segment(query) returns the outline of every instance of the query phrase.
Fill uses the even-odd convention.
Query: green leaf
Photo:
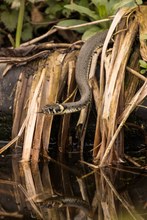
[[[78,1],[78,4],[85,7],[89,8],[89,0],[82,0]]]
[[[104,18],[108,16],[107,10],[105,5],[100,5],[99,3],[98,7],[98,11],[100,18]]]
[[[1,20],[5,26],[10,32],[14,31],[17,25],[18,13],[16,10],[14,10],[10,12],[9,11],[5,11],[1,13]]]
[[[121,1],[117,3],[112,7],[116,10],[125,6],[131,7],[136,6],[136,5],[134,0],[125,0]]]
[[[136,3],[139,5],[143,4],[143,1],[141,0],[136,0]]]
[[[71,10],[64,8],[62,10],[62,14],[65,18],[69,18],[71,14]]]
[[[12,4],[14,0],[6,0],[4,1],[8,4]]]
[[[92,0],[92,2],[97,8],[99,4],[103,5],[107,5],[109,3],[108,0]]]
[[[118,2],[122,0],[109,0],[111,1],[107,0],[91,0],[92,2],[96,7],[98,12],[101,17],[102,18],[107,17],[105,16],[112,15],[114,13],[114,9],[113,8],[114,4],[118,3]],[[103,6],[105,9],[105,13],[100,11],[103,9],[99,9]]]
[[[56,4],[51,7],[48,7],[45,12],[48,14],[56,15],[56,13],[62,10],[62,6],[60,4]]]
[[[32,26],[28,23],[26,24],[24,24],[22,34],[22,40],[24,41],[28,41],[26,40],[32,39],[33,35],[33,30]]]
[[[102,29],[95,25],[94,24],[92,28],[91,26],[88,30],[85,31],[82,37],[82,41],[83,39],[84,41],[88,39],[94,35],[98,32],[100,32]]]
[[[79,12],[82,16],[83,14],[86,15],[94,20],[98,20],[99,18],[97,14],[96,15],[95,11],[90,10],[89,8],[78,5],[74,3],[67,5],[64,6],[64,7],[73,11],[75,11]]]
[[[140,34],[140,40],[147,40],[147,34]]]
[[[147,71],[146,69],[142,69],[140,72],[142,75],[146,73]]]
[[[57,24],[58,26],[67,27],[71,26],[83,24],[88,22],[87,21],[75,19],[69,19],[67,20],[61,21]],[[79,33],[83,33],[86,29],[87,31],[87,26],[85,27],[81,27],[72,29],[78,31]]]
[[[145,68],[143,69],[147,69],[147,62],[146,62],[143,60],[139,60],[140,67]]]

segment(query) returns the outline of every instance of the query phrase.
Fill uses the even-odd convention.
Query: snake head
[[[41,113],[47,114],[58,115],[63,114],[64,110],[64,109],[63,105],[57,103],[55,104],[46,105],[42,108],[42,112]]]

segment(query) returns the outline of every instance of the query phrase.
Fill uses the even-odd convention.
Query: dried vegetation
[[[99,49],[91,64],[90,80],[90,84],[92,88],[94,104],[82,110],[77,121],[77,126],[80,125],[80,131],[79,138],[80,142],[81,156],[83,155],[83,150],[85,135],[88,124],[91,107],[96,109],[97,115],[93,149],[93,158],[95,165],[102,166],[113,163],[114,161],[119,162],[124,156],[123,131],[123,127],[126,121],[135,108],[143,101],[147,94],[147,82],[146,77],[140,74],[138,62],[141,56],[143,60],[147,61],[147,47],[145,42],[141,36],[144,35],[147,28],[147,6],[141,6],[133,9],[123,8],[116,15],[113,20],[104,44],[102,51]],[[12,143],[18,145],[23,145],[22,157],[22,161],[27,161],[31,160],[34,162],[38,162],[40,152],[47,156],[48,147],[50,142],[53,120],[57,116],[39,114],[41,107],[48,103],[53,103],[63,101],[74,101],[77,93],[75,80],[74,78],[76,58],[78,54],[77,46],[73,46],[69,45],[68,49],[57,49],[51,52],[47,58],[41,59],[37,62],[38,67],[34,74],[26,78],[23,72],[20,75],[20,79],[17,85],[14,107],[14,120],[12,134],[13,139],[3,150],[10,146]],[[71,114],[61,116],[58,128],[58,149],[64,153],[67,147],[71,142],[69,133],[69,129],[72,123]],[[95,76],[96,57],[100,57],[101,52],[100,81],[99,84]],[[36,61],[32,64],[36,66]]]

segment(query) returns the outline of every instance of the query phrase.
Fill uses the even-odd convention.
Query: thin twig
[[[135,70],[131,69],[133,68],[127,67],[126,68],[129,72],[133,74],[139,78],[144,81],[147,81],[147,78],[145,77]]]
[[[57,31],[57,29],[56,28],[52,29],[54,28],[50,29],[49,31],[42,35],[29,41],[25,43],[21,44],[21,46],[26,46],[36,43],[41,40],[51,35]]]
[[[55,26],[57,29],[66,30],[71,30],[77,28],[85,27],[86,26],[90,26],[96,24],[102,23],[105,22],[110,21],[114,18],[112,17],[108,18],[99,20],[86,23],[77,25],[75,25],[67,27],[55,25]]]

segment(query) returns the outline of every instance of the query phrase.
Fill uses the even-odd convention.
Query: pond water
[[[139,220],[147,219],[147,174],[146,170],[135,168],[128,164],[119,165],[108,167],[101,169],[92,168],[88,165],[81,162],[78,152],[72,153],[65,156],[61,154],[53,156],[55,158],[49,158],[45,161],[38,164],[24,163],[20,162],[20,155],[12,153],[9,149],[4,154],[0,155],[0,219],[34,219],[57,220],[91,220],[130,220],[134,219]]]

